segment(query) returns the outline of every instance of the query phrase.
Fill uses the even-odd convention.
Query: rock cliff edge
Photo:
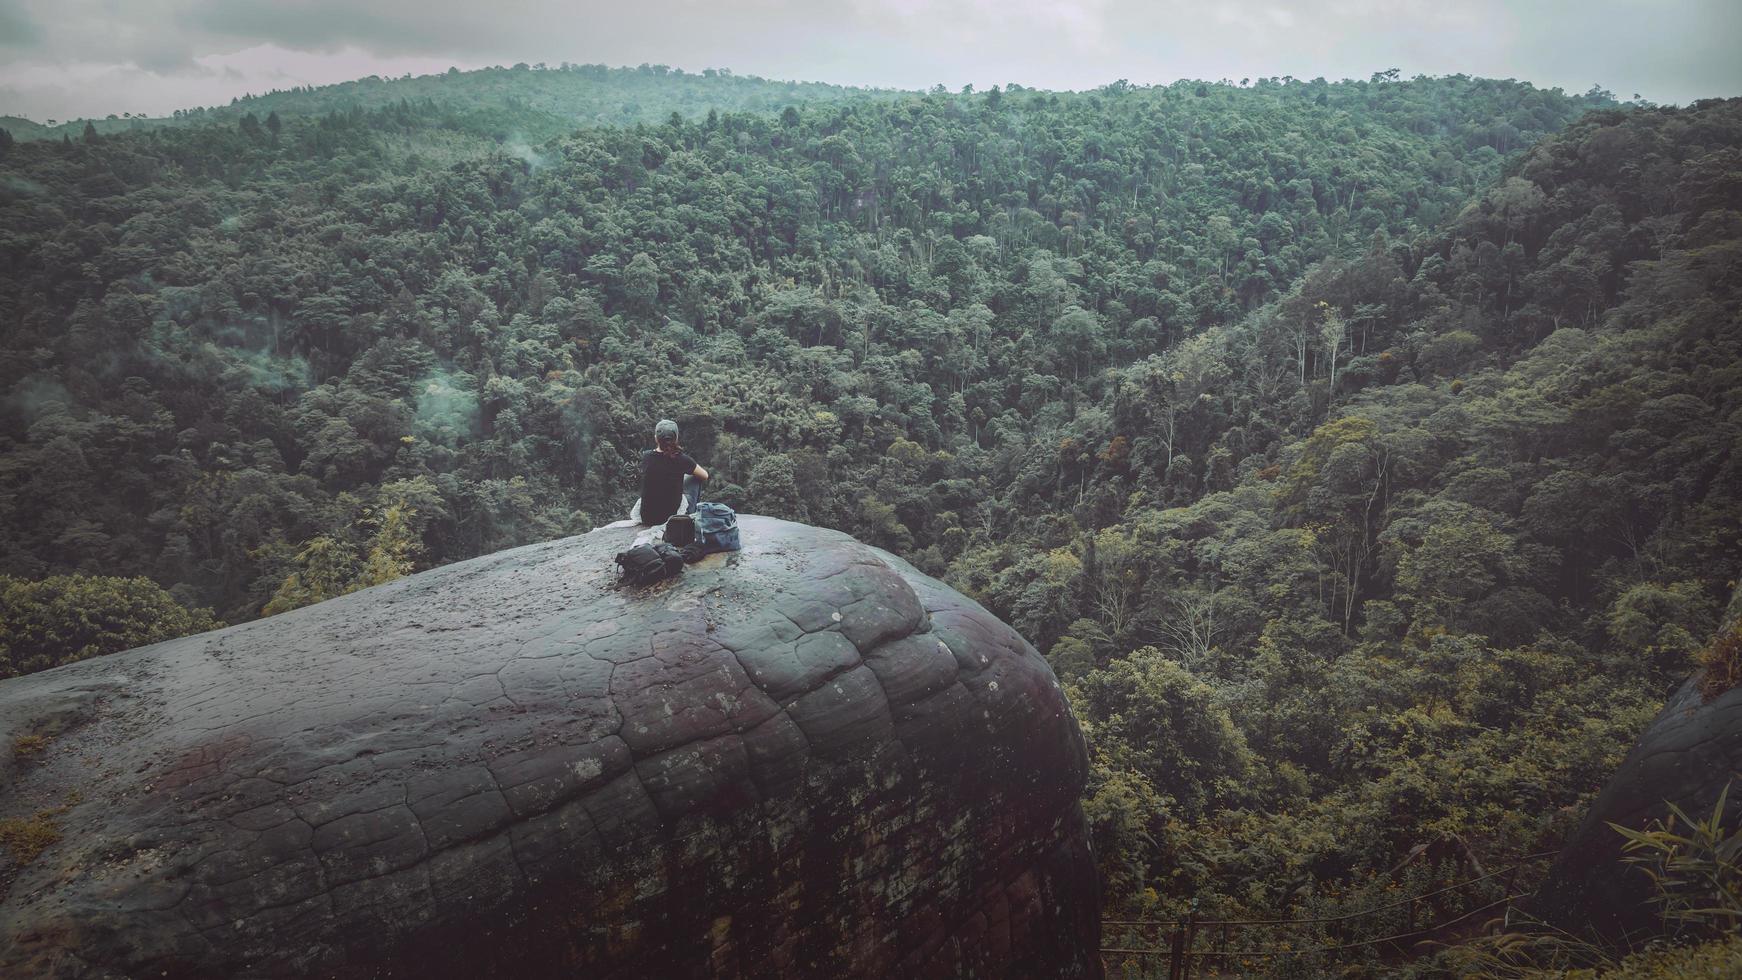
[[[836,532],[746,515],[743,552],[710,557],[675,579],[637,591],[617,587],[611,559],[636,533],[620,527],[462,562],[280,616],[0,683],[0,737],[41,736],[40,751],[0,762],[0,816],[52,825],[59,839],[0,883],[0,976],[881,976],[1098,977],[1098,893],[1079,796],[1087,767],[1082,739],[1051,670],[1028,643],[980,607],[896,558]]]

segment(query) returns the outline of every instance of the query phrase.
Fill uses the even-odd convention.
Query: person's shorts
[[[638,496],[629,514],[629,519],[637,523],[642,523],[640,514],[641,508],[641,501]],[[680,498],[678,514],[682,514],[689,513],[691,508],[687,495]]]

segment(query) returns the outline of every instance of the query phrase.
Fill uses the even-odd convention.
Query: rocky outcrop
[[[1594,802],[1581,825],[1556,860],[1535,901],[1535,912],[1559,927],[1621,949],[1634,948],[1664,930],[1658,910],[1651,900],[1659,893],[1645,871],[1623,862],[1623,839],[1609,824],[1639,829],[1670,816],[1668,803],[1674,803],[1695,820],[1709,817],[1725,787],[1736,781],[1726,800],[1725,828],[1742,826],[1742,687],[1734,688],[1708,702],[1703,700],[1697,675],[1682,685],[1655,719]],[[1737,593],[1725,629],[1734,628],[1742,594]]]
[[[634,591],[615,586],[611,558],[635,533],[618,527],[449,566],[288,614],[0,683],[0,735],[44,735],[29,761],[7,758],[0,816],[52,825],[60,838],[0,887],[0,976],[65,976],[1066,977],[1099,975],[1097,887],[1078,795],[1086,773],[1083,743],[1052,672],[1029,644],[974,603],[891,556],[832,531],[744,516],[742,553],[710,557],[671,581]]]

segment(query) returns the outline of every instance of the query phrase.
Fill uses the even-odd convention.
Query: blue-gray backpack
[[[739,530],[735,512],[727,505],[716,502],[701,502],[698,506],[695,515],[696,542],[708,553],[740,550]]]

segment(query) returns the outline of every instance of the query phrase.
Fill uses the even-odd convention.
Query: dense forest
[[[0,564],[11,635],[0,635],[0,676],[103,651],[99,627],[120,638],[156,604],[183,630],[274,613],[428,566],[591,528],[626,513],[652,420],[670,414],[714,478],[708,494],[745,510],[840,528],[896,552],[982,601],[1046,652],[1084,720],[1094,760],[1089,801],[1110,914],[1302,914],[1361,905],[1554,846],[1668,692],[1697,666],[1742,567],[1742,100],[1663,109],[1491,80],[1378,76],[1365,83],[1282,78],[1054,93],[1022,89],[792,102],[775,113],[728,107],[508,147],[482,112],[426,99],[33,142],[0,138]],[[44,580],[74,584],[117,622],[69,630]]]
[[[581,127],[664,122],[674,113],[693,119],[714,111],[776,112],[796,102],[819,104],[907,94],[810,82],[774,81],[711,68],[698,75],[663,65],[643,65],[635,69],[565,63],[520,65],[462,72],[451,68],[444,74],[387,78],[375,76],[334,85],[299,87],[234,98],[229,105],[178,110],[164,118],[129,112],[111,113],[101,119],[37,122],[19,117],[0,116],[0,125],[18,140],[77,139],[88,124],[95,134],[135,132],[168,126],[208,126],[216,123],[239,124],[242,117],[300,116],[391,107],[403,102],[440,104],[455,116],[465,118],[469,130],[496,143],[537,142]]]

